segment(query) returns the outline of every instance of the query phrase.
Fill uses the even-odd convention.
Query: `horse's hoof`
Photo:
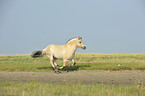
[[[58,66],[56,66],[55,69],[60,69],[60,67]]]
[[[51,68],[54,70],[57,68],[53,67]]]
[[[63,69],[67,68],[65,67],[67,66],[63,66]]]
[[[75,65],[73,64],[69,65],[67,66],[69,67],[73,67]]]
[[[55,72],[58,72],[58,69],[54,69]]]
[[[57,67],[60,67],[58,64]]]
[[[58,71],[58,69],[55,69],[55,73],[59,74],[60,73],[62,72]]]
[[[55,73],[62,73],[57,69],[55,69]]]

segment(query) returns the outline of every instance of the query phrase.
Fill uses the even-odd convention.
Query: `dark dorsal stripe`
[[[69,42],[71,40],[77,38],[82,39],[82,37],[74,37],[70,39],[65,43],[65,44]]]
[[[75,38],[76,38],[78,37],[74,37],[70,39],[64,44],[66,44],[71,40]]]

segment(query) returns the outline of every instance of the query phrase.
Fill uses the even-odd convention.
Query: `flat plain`
[[[74,95],[81,96],[90,96],[94,95],[105,96],[144,96],[145,94],[145,54],[84,54],[78,53],[74,58],[77,64],[73,67],[67,67],[64,69],[59,71],[62,73],[57,74],[54,72],[49,62],[49,60],[46,56],[39,58],[33,58],[32,59],[30,55],[1,55],[0,58],[0,96],[36,96],[36,94],[39,96],[54,96],[52,95],[61,96],[70,96]],[[58,60],[57,62],[61,67],[62,65],[62,60]],[[67,65],[71,64],[73,62],[68,61]]]

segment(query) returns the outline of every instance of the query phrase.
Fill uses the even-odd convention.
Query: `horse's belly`
[[[64,55],[64,51],[62,49],[61,51],[57,52],[59,51],[55,51],[53,55],[54,55],[54,57],[59,59],[63,59]]]
[[[55,55],[54,54],[54,58],[61,59],[63,59],[63,56]]]

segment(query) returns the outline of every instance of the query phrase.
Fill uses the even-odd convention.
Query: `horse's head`
[[[77,46],[85,50],[86,48],[86,47],[82,40],[82,37],[77,37]]]

